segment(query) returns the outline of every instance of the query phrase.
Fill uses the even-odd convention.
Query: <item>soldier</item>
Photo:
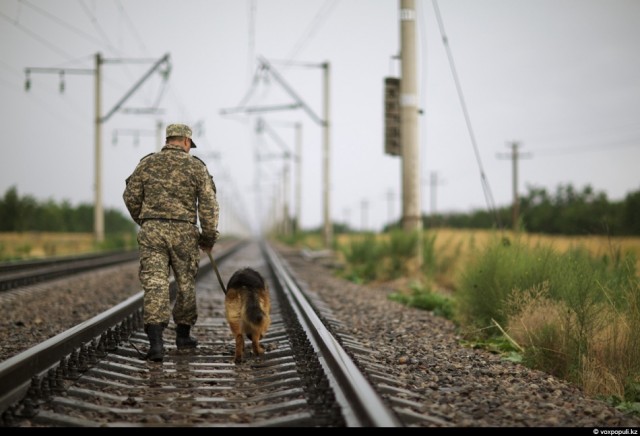
[[[185,124],[172,124],[166,127],[166,143],[160,152],[150,154],[141,159],[131,176],[127,178],[123,198],[131,217],[140,227],[137,238],[139,246],[140,260],[139,276],[144,293],[144,328],[150,343],[150,348],[146,356],[148,360],[162,362],[164,353],[163,331],[168,325],[172,314],[176,325],[176,345],[178,349],[197,347],[197,340],[190,336],[190,331],[197,319],[195,281],[200,259],[198,248],[210,253],[219,235],[218,230],[219,209],[214,182],[203,161],[189,154],[190,149],[197,147],[192,138],[192,130]],[[178,290],[172,313],[170,307],[169,280],[170,266],[173,271]],[[199,219],[200,229],[196,226]]]

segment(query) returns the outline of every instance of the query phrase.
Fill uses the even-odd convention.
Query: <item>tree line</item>
[[[605,192],[597,192],[589,185],[577,191],[570,183],[557,186],[555,193],[549,193],[546,189],[533,186],[527,186],[527,194],[520,198],[517,228],[533,233],[572,235],[587,235],[640,236],[640,191],[631,192],[621,201],[609,201]],[[513,224],[512,205],[490,210],[476,210],[469,213],[453,213],[428,215],[423,216],[424,228],[441,227],[466,228],[514,228]]]
[[[640,190],[630,193],[621,201],[609,201],[605,192],[597,192],[589,185],[577,191],[571,184],[557,186],[555,193],[549,193],[546,189],[533,186],[527,186],[527,194],[520,198],[518,229],[533,233],[576,235],[640,236]],[[91,233],[94,227],[93,204],[82,204],[74,207],[66,200],[59,204],[52,200],[40,201],[29,195],[20,196],[15,186],[8,189],[0,200],[0,232],[38,231]],[[488,228],[513,228],[512,206],[508,205],[494,210],[476,210],[469,213],[451,213],[423,215],[424,229],[441,227],[490,229]],[[105,234],[112,234],[135,231],[136,226],[129,216],[115,209],[105,209]],[[348,226],[335,222],[334,227],[336,233],[349,231]],[[384,230],[400,227],[400,223],[395,223]]]
[[[94,206],[90,204],[81,204],[74,207],[65,199],[60,205],[52,200],[40,201],[29,195],[19,196],[16,186],[11,186],[0,200],[0,232],[20,232],[31,231],[85,233],[93,233],[94,225]],[[104,209],[104,215],[105,235],[113,234],[135,232],[136,225],[128,216],[115,209]]]

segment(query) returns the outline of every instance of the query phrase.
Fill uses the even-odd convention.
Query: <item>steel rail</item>
[[[71,355],[76,354],[73,358],[77,359],[78,355],[85,356],[89,353],[104,353],[116,342],[127,339],[121,336],[129,335],[132,328],[138,328],[142,322],[143,292],[141,291],[112,308],[5,361],[0,363],[0,413],[4,413],[9,408],[27,396],[29,389],[37,385],[48,376],[53,377],[52,371]],[[245,242],[239,242],[216,255],[219,260],[231,255],[243,246]],[[204,273],[211,265],[206,259],[201,259],[199,273]],[[175,282],[171,276],[171,284]]]
[[[149,426],[144,421],[129,421],[119,415],[122,408],[98,402],[93,406],[91,401],[74,403],[75,396],[65,403],[66,389],[55,380],[78,379],[89,383],[108,383],[97,379],[119,368],[128,368],[127,361],[133,349],[122,355],[120,344],[137,335],[142,325],[142,305],[143,293],[139,292],[110,310],[0,364],[0,411],[4,425],[9,427],[17,419],[33,417],[42,424],[52,420],[53,425],[68,425],[91,426],[98,422],[108,426],[113,421],[98,421],[93,418],[81,419],[76,415],[67,417],[62,410],[74,404],[91,414],[95,412],[118,413],[114,426],[134,422],[138,426]],[[292,409],[288,416],[266,415],[253,405],[243,412],[257,420],[260,424],[245,421],[249,426],[281,422],[296,423],[329,422],[329,411],[333,410],[341,415],[340,422],[349,427],[402,427],[402,423],[374,389],[322,321],[294,279],[290,268],[266,241],[261,241],[259,247],[273,278],[276,291],[284,295],[289,312],[300,326],[295,328],[306,337],[307,347],[294,340],[291,344],[298,352],[305,348],[323,374],[320,378],[310,361],[305,361],[298,383],[303,379],[323,386],[316,386],[332,394],[313,392],[307,401],[297,397],[288,390],[275,395],[286,397],[270,405],[282,411]],[[211,414],[219,420],[219,414],[234,413],[233,406],[205,410],[196,406],[193,410],[194,424],[208,425],[197,419],[204,414]],[[290,357],[281,344],[264,368],[278,366],[280,360]],[[266,382],[281,383],[282,371],[251,384],[257,386]],[[215,257],[220,260],[238,251],[245,244],[238,244]],[[302,409],[307,402],[317,409],[319,403],[325,405],[318,414]],[[200,266],[201,273],[208,273],[213,264],[202,260]],[[184,383],[194,384],[201,389],[210,389],[210,386],[200,386],[198,380],[183,379]],[[154,413],[133,407],[129,414]],[[210,358],[195,365],[219,365]],[[109,367],[105,364],[112,352],[116,358]],[[181,415],[175,423],[181,425],[189,420]],[[270,340],[290,342],[283,337],[273,336]],[[48,407],[42,406],[51,400],[55,405]],[[209,401],[226,401],[214,396]],[[176,380],[170,376],[169,381],[176,385]],[[204,376],[205,382],[216,379]],[[221,368],[213,371],[228,371]],[[86,394],[93,397],[89,389]]]
[[[262,247],[273,273],[278,278],[278,282],[283,287],[283,291],[292,303],[293,308],[297,315],[328,375],[337,400],[340,404],[347,425],[351,427],[401,427],[402,425],[392,410],[386,406],[379,395],[373,388],[338,341],[325,326],[299,287],[295,282],[287,268],[273,249],[264,241]]]
[[[37,261],[20,264],[12,264],[0,268],[0,291],[6,291],[14,288],[69,275],[94,269],[136,260],[138,257],[138,251],[128,251],[74,258],[72,257],[61,259],[37,262]]]
[[[131,251],[116,251],[96,253],[90,253],[79,255],[59,256],[35,259],[21,260],[16,260],[0,262],[0,273],[5,273],[13,271],[24,271],[49,266],[67,264],[85,260],[98,259],[129,252],[137,254],[137,250]]]

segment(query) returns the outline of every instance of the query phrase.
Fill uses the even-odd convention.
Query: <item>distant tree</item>
[[[610,202],[604,192],[596,192],[589,184],[579,191],[570,184],[558,186],[552,196],[543,187],[527,186],[527,194],[520,198],[520,227],[529,232],[553,234],[580,235],[578,234],[622,235],[640,235],[640,192],[629,194],[623,202]],[[424,227],[483,228],[512,228],[511,206],[496,209],[495,214],[485,210],[475,210],[469,213],[441,214],[423,217]]]
[[[113,209],[105,209],[105,233],[110,234],[116,233],[131,232],[135,231],[136,225],[128,216],[124,216],[120,211]]]
[[[15,230],[15,224],[19,214],[19,200],[16,187],[12,185],[5,193],[3,197],[0,201],[0,231],[4,231],[6,232]]]
[[[34,231],[65,232],[76,232],[89,233],[93,231],[94,219],[94,209],[92,205],[82,204],[75,208],[65,199],[60,205],[51,199],[40,203],[31,196],[19,197],[16,186],[11,186],[0,200],[0,231],[11,232]],[[105,233],[112,233],[131,232],[135,231],[136,225],[129,217],[114,209],[105,209]]]
[[[622,226],[626,232],[631,234],[640,235],[640,190],[627,195],[621,212],[621,218]]]

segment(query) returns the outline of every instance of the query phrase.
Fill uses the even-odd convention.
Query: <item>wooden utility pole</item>
[[[512,193],[513,197],[512,204],[512,227],[514,232],[519,231],[519,198],[517,189],[518,185],[518,160],[521,158],[530,157],[530,153],[519,153],[520,142],[514,141],[506,145],[512,149],[511,153],[498,153],[498,158],[510,158],[512,162]]]

